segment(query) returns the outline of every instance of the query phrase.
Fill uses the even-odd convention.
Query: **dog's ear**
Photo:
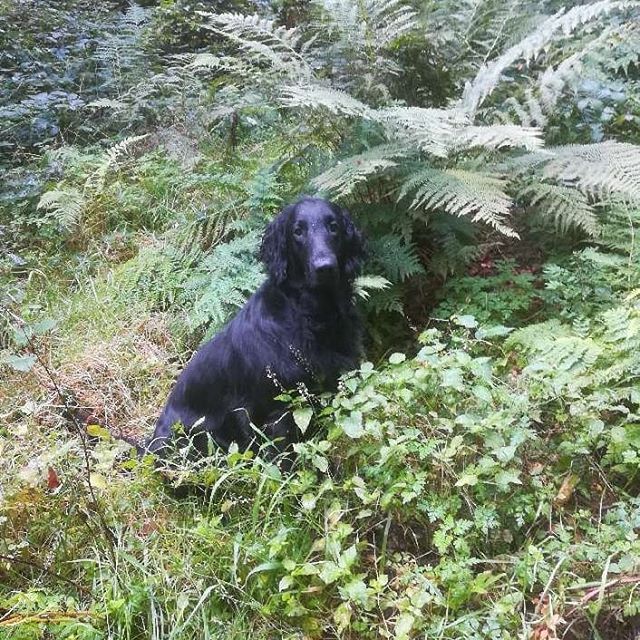
[[[266,267],[270,278],[277,284],[283,283],[287,279],[288,263],[288,245],[287,236],[290,216],[293,210],[294,204],[284,208],[272,222],[267,227],[263,236],[259,254],[261,260]]]
[[[342,219],[344,232],[343,255],[343,267],[346,278],[351,281],[359,274],[366,256],[366,248],[364,239],[362,234],[356,227],[346,209],[340,207],[340,215]]]

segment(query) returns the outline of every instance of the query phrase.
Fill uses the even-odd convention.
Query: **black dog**
[[[356,365],[359,359],[361,328],[353,303],[353,284],[364,256],[363,240],[346,211],[322,199],[306,197],[285,208],[269,225],[262,240],[260,256],[268,271],[268,279],[224,329],[198,351],[178,378],[158,421],[148,450],[158,452],[167,446],[172,436],[172,425],[180,423],[198,451],[205,455],[208,449],[208,435],[225,450],[235,441],[241,450],[251,448],[256,451],[262,446],[255,427],[270,441],[276,443],[276,452],[283,451],[297,439],[297,428],[285,405],[274,397],[302,382],[313,391],[334,389],[340,374]]]

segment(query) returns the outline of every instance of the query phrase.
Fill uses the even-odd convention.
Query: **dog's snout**
[[[327,286],[331,285],[337,280],[338,272],[338,265],[335,256],[327,255],[329,256],[321,256],[312,262],[312,267],[313,271],[312,280],[316,285]]]
[[[330,275],[337,270],[337,260],[332,256],[326,256],[314,261],[313,267],[316,274],[321,275],[325,274]]]

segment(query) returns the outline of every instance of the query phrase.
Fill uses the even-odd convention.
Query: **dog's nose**
[[[314,270],[319,279],[331,277],[337,272],[337,261],[333,258],[329,257],[321,259],[314,263]]]

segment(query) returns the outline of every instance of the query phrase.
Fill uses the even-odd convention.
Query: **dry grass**
[[[86,424],[98,424],[105,427],[115,436],[140,441],[149,433],[179,367],[170,363],[176,349],[162,315],[150,315],[122,327],[118,335],[85,343],[79,351],[76,343],[68,350],[74,354],[57,365],[50,363],[48,357],[41,353],[48,367],[36,363],[29,374],[12,374],[0,387],[0,414],[10,425],[25,416],[25,405],[29,415],[39,423],[54,427],[69,419],[65,412],[66,407],[72,406],[76,417]],[[67,397],[66,403],[58,396],[56,385]]]

